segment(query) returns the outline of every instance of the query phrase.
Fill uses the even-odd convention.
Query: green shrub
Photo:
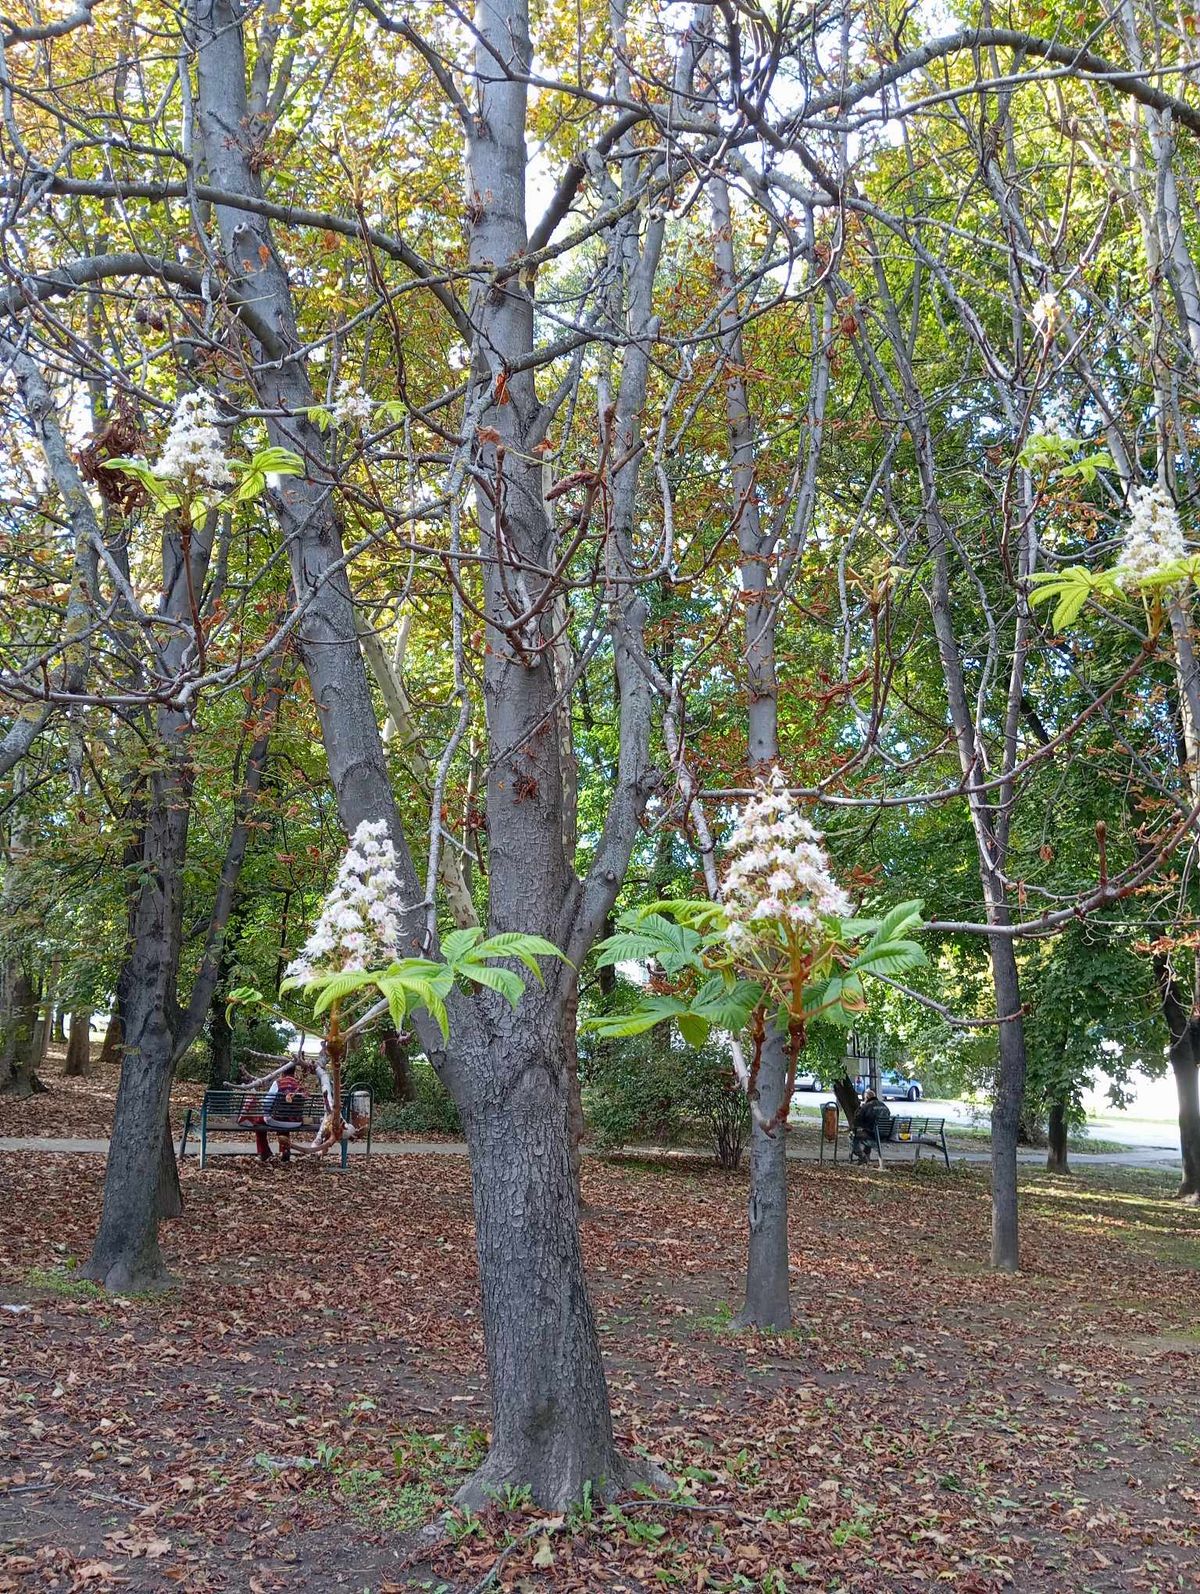
[[[392,1102],[395,1092],[392,1070],[377,1034],[368,1033],[358,1040],[343,1068],[343,1080],[346,1088],[365,1087],[371,1090],[376,1107]]]
[[[375,1128],[409,1135],[434,1134],[461,1135],[461,1121],[455,1104],[428,1063],[415,1062],[410,1065],[410,1075],[414,1090],[414,1099],[408,1102],[389,1102],[375,1113]]]
[[[210,1054],[207,1042],[204,1038],[199,1038],[190,1045],[177,1065],[175,1077],[179,1081],[208,1084],[210,1078],[211,1070]]]
[[[231,1052],[233,1077],[252,1078],[263,1072],[266,1066],[259,1057],[250,1056],[252,1052],[283,1058],[293,1046],[293,1040],[282,1026],[264,1014],[235,1008],[232,1015],[232,1033]]]
[[[606,1040],[584,1033],[580,1038],[580,1068],[586,1119],[600,1148],[613,1149],[640,1141],[671,1145],[687,1138],[702,1137],[710,1143],[721,1166],[733,1169],[739,1165],[749,1131],[749,1106],[722,1047],[714,1043],[698,1049],[669,1045],[660,1033]]]
[[[748,1098],[736,1079],[729,1059],[717,1047],[707,1046],[693,1053],[685,1065],[685,1094],[690,1110],[708,1133],[719,1165],[731,1171],[739,1168],[750,1131],[751,1116]]]
[[[579,1036],[579,1065],[586,1121],[601,1149],[615,1149],[639,1141],[670,1145],[677,1142],[685,1129],[687,1116],[680,1086],[681,1054],[672,1052],[664,1036],[651,1033],[621,1038],[601,1038],[585,1033]]]

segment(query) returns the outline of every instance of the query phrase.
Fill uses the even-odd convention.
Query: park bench
[[[907,1114],[893,1114],[889,1131],[882,1138],[877,1129],[873,1137],[873,1145],[882,1163],[884,1146],[913,1146],[914,1160],[919,1162],[922,1148],[940,1150],[947,1168],[951,1166],[946,1142],[944,1118]],[[837,1103],[827,1103],[823,1108],[823,1130],[820,1142],[820,1160],[825,1161],[826,1144],[831,1144],[834,1163],[838,1160],[838,1133],[851,1134],[848,1128],[837,1129]],[[827,1113],[829,1108],[833,1108],[835,1133],[831,1136],[827,1131],[831,1120]]]
[[[206,1089],[199,1111],[200,1167],[205,1168],[209,1153],[209,1135],[231,1134],[253,1139],[254,1125],[241,1121],[249,1103],[256,1103],[259,1111],[267,1088],[254,1089],[226,1087]],[[320,1090],[306,1091],[299,1113],[293,1118],[294,1107],[288,1107],[289,1121],[299,1124],[292,1134],[314,1137],[324,1116],[324,1104]],[[365,1142],[368,1155],[371,1148],[373,1100],[371,1091],[367,1087],[357,1086],[343,1093],[342,1115],[346,1123],[350,1121],[352,1109],[366,1115]],[[184,1158],[196,1108],[188,1107],[179,1144],[179,1158]],[[340,1144],[342,1169],[348,1165],[349,1137],[343,1136]]]

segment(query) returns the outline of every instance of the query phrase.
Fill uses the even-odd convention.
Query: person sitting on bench
[[[273,1131],[277,1134],[280,1157],[285,1164],[291,1160],[291,1134],[303,1128],[304,1095],[299,1076],[299,1065],[290,1064],[273,1083],[262,1100],[261,1110],[256,1110],[256,1104],[248,1102],[240,1121],[252,1125],[255,1135],[257,1155],[260,1163],[266,1164],[272,1160],[267,1132]]]
[[[866,1164],[870,1162],[871,1149],[877,1142],[887,1138],[891,1127],[892,1116],[890,1110],[883,1101],[879,1100],[874,1090],[867,1090],[855,1115],[852,1127],[852,1139],[849,1160]],[[880,1153],[880,1167],[884,1166]]]

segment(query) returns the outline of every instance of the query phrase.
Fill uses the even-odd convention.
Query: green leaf
[[[1084,607],[1090,595],[1090,589],[1086,586],[1080,586],[1065,593],[1056,607],[1052,622],[1055,630],[1061,631],[1074,622]]]
[[[534,934],[521,932],[499,932],[478,945],[473,957],[490,959],[514,958],[522,962],[531,972],[540,984],[544,983],[540,969],[536,961],[536,957],[554,957],[570,965],[570,960],[554,943],[543,937]]]
[[[858,972],[871,972],[879,970],[897,973],[910,968],[924,966],[927,962],[926,954],[919,944],[909,939],[868,944],[853,960],[851,968]]]
[[[441,950],[447,962],[453,966],[463,954],[476,945],[482,937],[484,932],[481,927],[473,926],[449,932],[441,941]]]
[[[708,1038],[712,1027],[708,1019],[690,1010],[679,1015],[678,1023],[682,1037],[689,1045],[698,1048],[704,1045]]]
[[[713,1026],[737,1033],[746,1027],[751,1015],[764,999],[761,985],[749,981],[728,979],[719,974],[713,976],[703,984],[691,1002],[691,1011],[703,1017]]]
[[[441,984],[414,971],[413,965],[425,963],[427,967],[441,971],[446,966],[429,963],[425,960],[407,960],[407,964],[398,964],[375,980],[377,987],[387,1000],[393,1021],[399,1027],[408,1013],[423,1006],[436,1021],[444,1039],[448,1039],[449,1033],[448,1013],[442,998],[449,987],[441,988]],[[446,980],[451,984],[454,976],[445,968]]]
[[[271,474],[293,476],[303,476],[305,471],[304,462],[298,453],[282,447],[270,446],[254,453],[245,466],[234,465],[234,469],[243,469],[264,474]]]
[[[600,967],[608,967],[624,962],[641,962],[657,956],[660,951],[671,952],[670,945],[660,936],[648,933],[642,934],[627,931],[616,933],[597,944],[597,962]]]
[[[515,1010],[519,1004],[525,988],[523,980],[513,971],[471,961],[460,964],[457,971],[462,977],[498,992],[506,998]]]
[[[370,971],[356,971],[340,974],[317,981],[310,981],[306,986],[306,994],[310,995],[316,990],[320,991],[313,1008],[314,1016],[327,1011],[333,1004],[367,985],[375,983],[375,975]]]
[[[142,461],[129,458],[120,457],[107,460],[104,468],[135,477],[165,511],[179,508],[181,501],[179,494]]]
[[[601,1015],[586,1021],[582,1027],[603,1037],[616,1038],[641,1034],[661,1023],[673,1019],[686,1010],[684,1003],[674,996],[657,996],[643,1001],[634,1008],[621,1013]]]
[[[232,1010],[237,1005],[250,1006],[264,1005],[266,999],[262,992],[253,987],[245,986],[232,989],[228,995],[225,1010],[226,1023],[229,1023]]]
[[[671,919],[677,923],[693,929],[702,930],[718,925],[724,926],[726,919],[726,911],[722,904],[700,899],[660,899],[621,917],[623,922],[635,923],[639,920],[654,915]]]

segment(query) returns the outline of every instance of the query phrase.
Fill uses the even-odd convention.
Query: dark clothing
[[[304,1097],[299,1081],[294,1073],[288,1072],[281,1076],[266,1094],[261,1105],[261,1110],[244,1114],[242,1121],[250,1123],[253,1127],[258,1158],[263,1162],[270,1161],[268,1130],[276,1131],[282,1160],[291,1161],[290,1132],[301,1127],[303,1119]]]
[[[875,1146],[877,1135],[879,1141],[886,1139],[890,1131],[892,1119],[891,1111],[882,1101],[875,1100],[861,1104],[856,1113],[852,1128],[851,1160],[869,1161],[871,1148]]]

